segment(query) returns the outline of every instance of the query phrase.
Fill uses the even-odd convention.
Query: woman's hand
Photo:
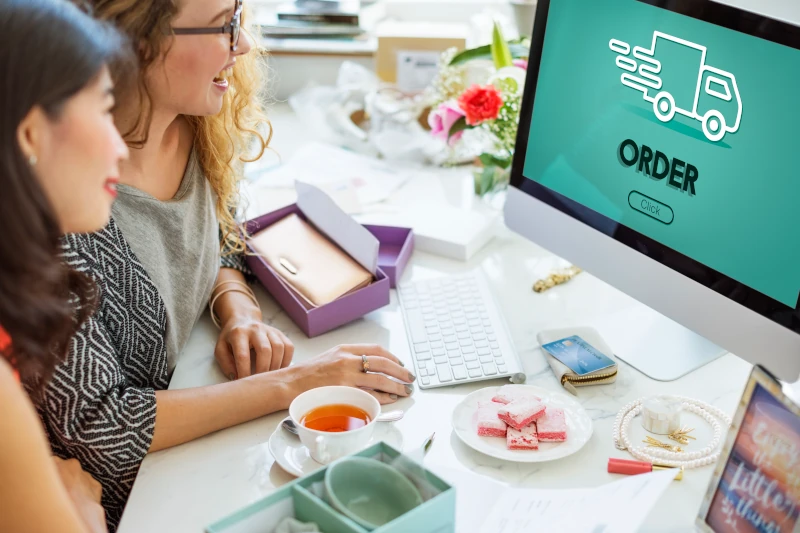
[[[107,533],[105,511],[101,504],[102,487],[92,476],[83,470],[78,460],[74,459],[64,460],[57,457],[53,457],[59,476],[78,514],[92,533]]]
[[[413,374],[403,367],[399,359],[378,345],[365,345],[345,345],[337,346],[308,361],[294,366],[292,378],[297,394],[320,386],[339,385],[363,388],[378,399],[381,404],[394,403],[398,398],[410,396],[414,389],[411,383],[417,379]],[[364,374],[362,355],[368,356],[369,372]],[[399,379],[402,383],[392,380],[388,376]]]
[[[223,373],[230,379],[240,379],[251,375],[280,369],[288,367],[292,360],[294,352],[294,345],[282,332],[250,316],[243,316],[230,318],[223,326],[215,350],[215,357]]]

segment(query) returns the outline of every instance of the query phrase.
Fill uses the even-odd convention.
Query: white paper
[[[433,51],[401,50],[397,51],[396,82],[397,88],[402,91],[411,93],[423,91],[431,84],[438,71],[438,64],[441,52]]]
[[[376,274],[379,249],[379,241],[374,235],[339,208],[333,200],[317,187],[297,180],[295,184],[298,198],[297,205],[303,213],[314,226],[339,246],[355,260],[374,275]]]
[[[532,531],[552,531],[582,533],[632,533],[639,530],[650,511],[673,481],[676,470],[667,470],[627,477],[619,481],[591,489],[555,490],[514,488],[505,490],[483,524],[480,533],[528,533]]]
[[[411,168],[395,168],[382,161],[323,143],[313,142],[301,147],[288,162],[275,169],[251,176],[256,182],[251,189],[251,194],[271,194],[267,189],[284,188],[293,188],[295,180],[301,181],[315,185],[331,193],[348,187],[357,195],[360,206],[375,204],[387,200],[395,190],[406,182],[413,172]]]

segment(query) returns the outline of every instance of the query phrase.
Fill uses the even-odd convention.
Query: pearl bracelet
[[[701,467],[715,463],[718,459],[721,452],[719,448],[721,444],[723,424],[726,432],[732,422],[731,418],[721,410],[704,402],[686,397],[676,396],[671,398],[680,402],[683,409],[698,415],[708,422],[713,428],[714,436],[710,444],[699,451],[685,452],[675,452],[664,449],[632,445],[628,435],[630,423],[642,410],[642,405],[645,398],[641,398],[624,406],[618,413],[614,423],[613,432],[613,441],[616,448],[622,450],[626,450],[637,459],[666,466],[681,467],[687,469]]]

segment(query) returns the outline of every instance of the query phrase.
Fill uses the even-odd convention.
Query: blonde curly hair
[[[195,133],[195,146],[202,169],[217,197],[216,212],[222,232],[222,250],[225,255],[245,252],[244,229],[235,219],[240,202],[239,188],[244,163],[258,160],[268,147],[272,137],[272,129],[263,107],[266,100],[266,75],[262,59],[266,51],[256,46],[250,53],[238,57],[229,90],[225,94],[221,113],[211,116],[186,116]],[[171,34],[171,22],[178,12],[177,0],[80,0],[88,5],[95,17],[112,22],[133,41],[139,60],[139,76],[136,84],[125,91],[126,98],[136,98],[141,111],[132,127],[122,134],[131,147],[140,147],[146,142],[151,120],[151,104],[149,91],[145,82],[145,74],[164,52],[165,41]],[[246,31],[247,8],[242,17],[242,31]],[[259,129],[260,125],[269,128],[266,137]]]

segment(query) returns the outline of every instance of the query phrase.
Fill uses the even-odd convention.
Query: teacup
[[[335,509],[368,530],[373,530],[405,514],[423,503],[422,496],[416,486],[404,475],[393,466],[374,459],[359,457],[345,457],[329,466],[324,477],[325,490],[328,501]]]
[[[372,437],[377,419],[381,410],[380,404],[372,395],[358,388],[339,386],[326,386],[310,390],[296,397],[289,406],[289,415],[297,429],[299,438],[314,460],[322,464],[327,464],[340,458],[357,452],[366,447]],[[310,429],[301,423],[305,415],[317,408],[333,404],[342,404],[354,406],[366,412],[369,417],[369,422],[360,428],[339,432],[329,432]]]

